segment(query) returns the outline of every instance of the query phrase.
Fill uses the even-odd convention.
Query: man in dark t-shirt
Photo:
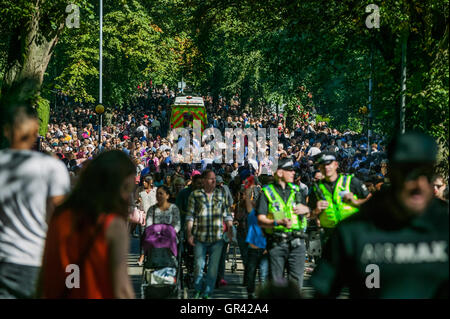
[[[324,249],[322,257],[311,278],[311,283],[315,289],[318,297],[337,297],[343,287],[349,287],[350,298],[448,298],[449,264],[448,260],[449,248],[449,223],[448,204],[433,198],[431,182],[438,147],[432,138],[418,133],[407,133],[395,139],[390,145],[388,154],[389,166],[390,187],[377,193],[366,203],[361,208],[360,212],[350,217],[338,225]]]

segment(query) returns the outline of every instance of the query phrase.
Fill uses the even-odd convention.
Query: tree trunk
[[[40,121],[40,130],[41,134],[47,130],[48,121],[50,110],[47,102],[40,97],[40,90],[43,82],[44,76],[54,48],[58,40],[60,34],[64,26],[64,20],[60,23],[58,28],[50,33],[44,35],[40,27],[42,15],[42,9],[40,5],[40,0],[37,0],[34,13],[28,22],[16,29],[9,37],[9,47],[7,61],[1,89],[0,102],[0,109],[17,106],[22,103],[31,103],[37,110]],[[0,148],[6,147],[7,145],[1,129],[0,134]]]
[[[1,105],[6,106],[12,103],[20,103],[29,101],[35,102],[39,93],[47,67],[53,51],[58,39],[58,35],[65,24],[60,25],[59,30],[50,39],[43,36],[39,31],[39,25],[41,14],[39,7],[37,6],[36,10],[29,23],[29,27],[23,27],[16,31],[10,38],[10,48],[8,56],[8,64],[4,75],[1,98]]]
[[[35,107],[39,117],[40,127],[39,131],[41,135],[46,132],[50,113],[50,107],[47,101],[40,97],[40,92],[46,70],[55,46],[64,26],[64,20],[62,15],[58,28],[49,32],[44,32],[40,26],[46,23],[42,21],[42,0],[36,0],[34,13],[30,18],[28,22],[24,23],[10,34],[9,39],[9,44],[7,61],[1,89],[0,102],[0,112],[7,108],[18,106],[18,104],[29,103]],[[0,149],[9,146],[3,135],[3,129],[0,129]],[[0,122],[0,127],[4,124]]]

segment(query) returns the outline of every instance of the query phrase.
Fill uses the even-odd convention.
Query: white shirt
[[[68,171],[63,162],[45,154],[29,150],[16,150],[6,149],[0,151],[0,262],[5,262],[22,265],[40,267],[42,262],[43,252],[48,225],[46,221],[47,213],[47,198],[68,194],[70,190],[70,179]]]
[[[140,208],[145,212],[147,212],[149,208],[157,203],[156,196],[157,187],[153,187],[148,194],[145,190],[139,193],[141,200]]]
[[[140,126],[135,130],[139,132],[140,131],[142,131],[145,137],[147,137],[148,131],[147,127],[143,125]]]
[[[251,159],[248,159],[248,163],[253,166],[253,167],[255,171],[258,170],[258,166],[259,166],[257,161],[253,159],[249,158]]]

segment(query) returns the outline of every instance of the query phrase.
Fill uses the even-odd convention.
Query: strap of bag
[[[103,223],[97,223],[96,227],[93,234],[87,243],[87,244],[82,252],[78,261],[78,263],[76,263],[80,268],[81,269],[86,260],[87,257],[90,251],[97,236],[100,232],[103,227]],[[66,299],[70,293],[72,291],[66,286],[68,285],[65,285],[64,290],[60,298],[61,299]]]

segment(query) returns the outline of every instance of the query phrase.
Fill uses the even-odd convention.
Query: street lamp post
[[[99,104],[102,105],[102,39],[103,41],[102,36],[103,14],[103,0],[100,0],[100,33],[99,54]],[[99,147],[101,143],[102,118],[102,113],[100,113],[99,116],[99,130],[98,128],[99,134],[99,138],[98,136],[99,142]]]
[[[405,134],[405,120],[406,106],[405,102],[406,98],[406,62],[407,46],[408,34],[406,29],[404,29],[401,38],[402,44],[401,69],[402,67],[401,74],[401,95],[400,118],[400,130],[401,134]]]
[[[370,141],[371,134],[372,116],[373,116],[372,111],[372,87],[373,61],[373,41],[371,41],[370,50],[370,68],[369,89],[369,93],[368,114],[368,133],[367,142],[368,154],[369,156],[371,152]]]

